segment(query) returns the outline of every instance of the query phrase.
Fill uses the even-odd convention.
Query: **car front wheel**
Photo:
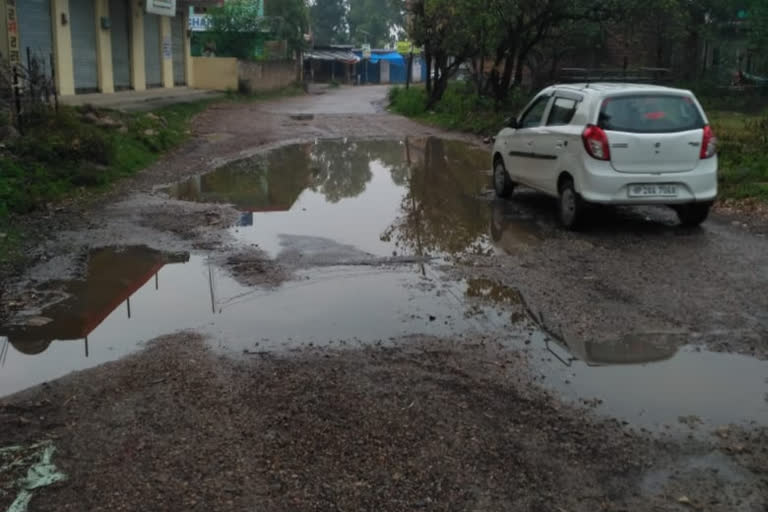
[[[502,198],[508,198],[512,193],[514,189],[514,184],[511,180],[507,172],[502,158],[498,157],[494,162],[493,179],[494,187],[497,197]]]
[[[583,201],[576,191],[572,179],[567,179],[560,185],[558,202],[559,212],[559,219],[561,223],[566,229],[573,230],[578,228],[583,217],[584,205]]]
[[[681,223],[685,227],[697,227],[706,220],[709,214],[711,207],[711,203],[692,203],[690,204],[682,205],[675,207],[676,212]]]

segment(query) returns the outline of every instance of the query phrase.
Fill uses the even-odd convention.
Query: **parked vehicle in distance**
[[[552,86],[540,91],[517,118],[511,119],[496,137],[493,152],[493,178],[496,194],[503,198],[509,197],[518,183],[558,198],[560,222],[569,230],[578,227],[588,203],[618,205],[667,205],[674,209],[684,226],[697,226],[705,220],[717,195],[718,161],[716,151],[717,142],[704,111],[694,94],[689,91],[658,86],[617,83],[586,83]]]

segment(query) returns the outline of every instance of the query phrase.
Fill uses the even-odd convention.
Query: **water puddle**
[[[768,363],[736,354],[714,353],[691,346],[659,343],[655,340],[640,336],[635,338],[610,343],[584,343],[576,347],[564,347],[551,342],[545,344],[546,352],[540,351],[535,357],[543,385],[574,401],[591,404],[600,412],[650,430],[684,431],[702,424],[717,426],[734,422],[751,421],[768,425]]]
[[[489,234],[490,213],[486,202],[478,199],[486,191],[489,178],[483,171],[489,166],[487,152],[462,143],[434,138],[409,139],[400,141],[325,141],[285,147],[261,156],[238,162],[171,187],[167,192],[175,198],[194,201],[231,203],[243,212],[239,224],[232,232],[244,242],[255,244],[275,258],[284,248],[280,235],[324,238],[374,256],[385,257],[399,254],[418,255],[456,255],[488,251],[491,245]]]
[[[246,287],[200,254],[167,254],[140,247],[101,249],[91,253],[85,280],[50,284],[45,296],[49,305],[41,314],[23,316],[19,324],[0,327],[0,396],[135,352],[147,340],[183,329],[196,329],[211,336],[218,349],[238,354],[313,346],[383,343],[404,335],[419,334],[454,337],[479,332],[505,335],[511,347],[528,351],[540,384],[575,402],[587,401],[601,412],[647,428],[682,428],[699,420],[714,424],[753,420],[768,425],[768,363],[736,355],[704,352],[685,345],[686,340],[670,333],[650,333],[609,343],[559,344],[529,324],[519,292],[485,279],[451,280],[433,262],[474,254],[517,253],[538,247],[552,228],[544,220],[510,203],[488,202],[487,152],[433,137],[395,141],[326,141],[290,146],[233,164],[167,188],[167,194],[182,200],[232,204],[243,213],[231,233],[246,246],[254,245],[292,270],[294,277],[274,288]]]
[[[405,265],[394,268],[366,268],[330,267],[299,272],[298,277],[275,290],[245,287],[201,256],[191,256],[186,263],[167,264],[160,254],[146,249],[102,249],[92,255],[87,280],[60,283],[71,296],[45,311],[44,316],[49,322],[42,326],[21,325],[0,327],[0,396],[86,368],[119,358],[140,349],[142,342],[183,329],[196,329],[210,336],[218,347],[231,353],[285,350],[307,346],[385,343],[390,339],[416,333],[445,337],[486,330],[491,326],[503,326],[509,319],[491,307],[470,311],[461,299],[464,292],[464,284],[449,281],[434,270],[418,265]],[[119,266],[129,253],[139,256],[151,255],[141,265]],[[113,264],[101,265],[111,259]]]

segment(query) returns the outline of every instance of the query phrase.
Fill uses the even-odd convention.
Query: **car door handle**
[[[532,146],[534,145],[534,142],[532,141],[527,141],[527,146],[531,147]]]
[[[559,140],[558,142],[557,140],[556,147],[558,149],[562,149],[568,146],[568,141],[566,140]]]

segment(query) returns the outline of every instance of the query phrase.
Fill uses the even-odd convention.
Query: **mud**
[[[237,249],[229,254],[218,256],[213,256],[211,261],[218,266],[227,270],[230,275],[242,286],[272,287],[276,287],[285,281],[291,278],[290,272],[283,266],[268,258],[263,251],[256,248]]]
[[[500,251],[489,259],[478,258],[468,270],[519,289],[542,326],[567,343],[611,341],[638,334],[675,336],[680,344],[702,345],[719,352],[734,352],[763,359],[768,358],[768,296],[761,291],[768,279],[768,240],[745,234],[716,218],[693,232],[680,229],[669,212],[663,209],[601,210],[594,213],[589,228],[582,233],[567,233],[557,229],[551,202],[534,192],[520,191],[511,201],[494,203],[494,240]]]
[[[494,350],[491,340],[401,339],[390,349],[304,351],[289,357],[255,354],[241,363],[215,357],[194,334],[180,334],[152,342],[146,352],[59,381],[43,389],[22,394],[0,405],[4,442],[26,443],[51,437],[59,448],[55,462],[71,479],[40,492],[33,502],[34,510],[241,510],[257,507],[262,510],[316,510],[320,509],[435,510],[683,510],[681,496],[712,511],[759,510],[766,489],[749,470],[704,472],[689,461],[709,455],[713,447],[695,442],[679,449],[626,430],[613,421],[596,421],[577,409],[565,407],[528,385],[525,367],[515,353]],[[729,468],[729,459],[716,456],[710,467]]]

